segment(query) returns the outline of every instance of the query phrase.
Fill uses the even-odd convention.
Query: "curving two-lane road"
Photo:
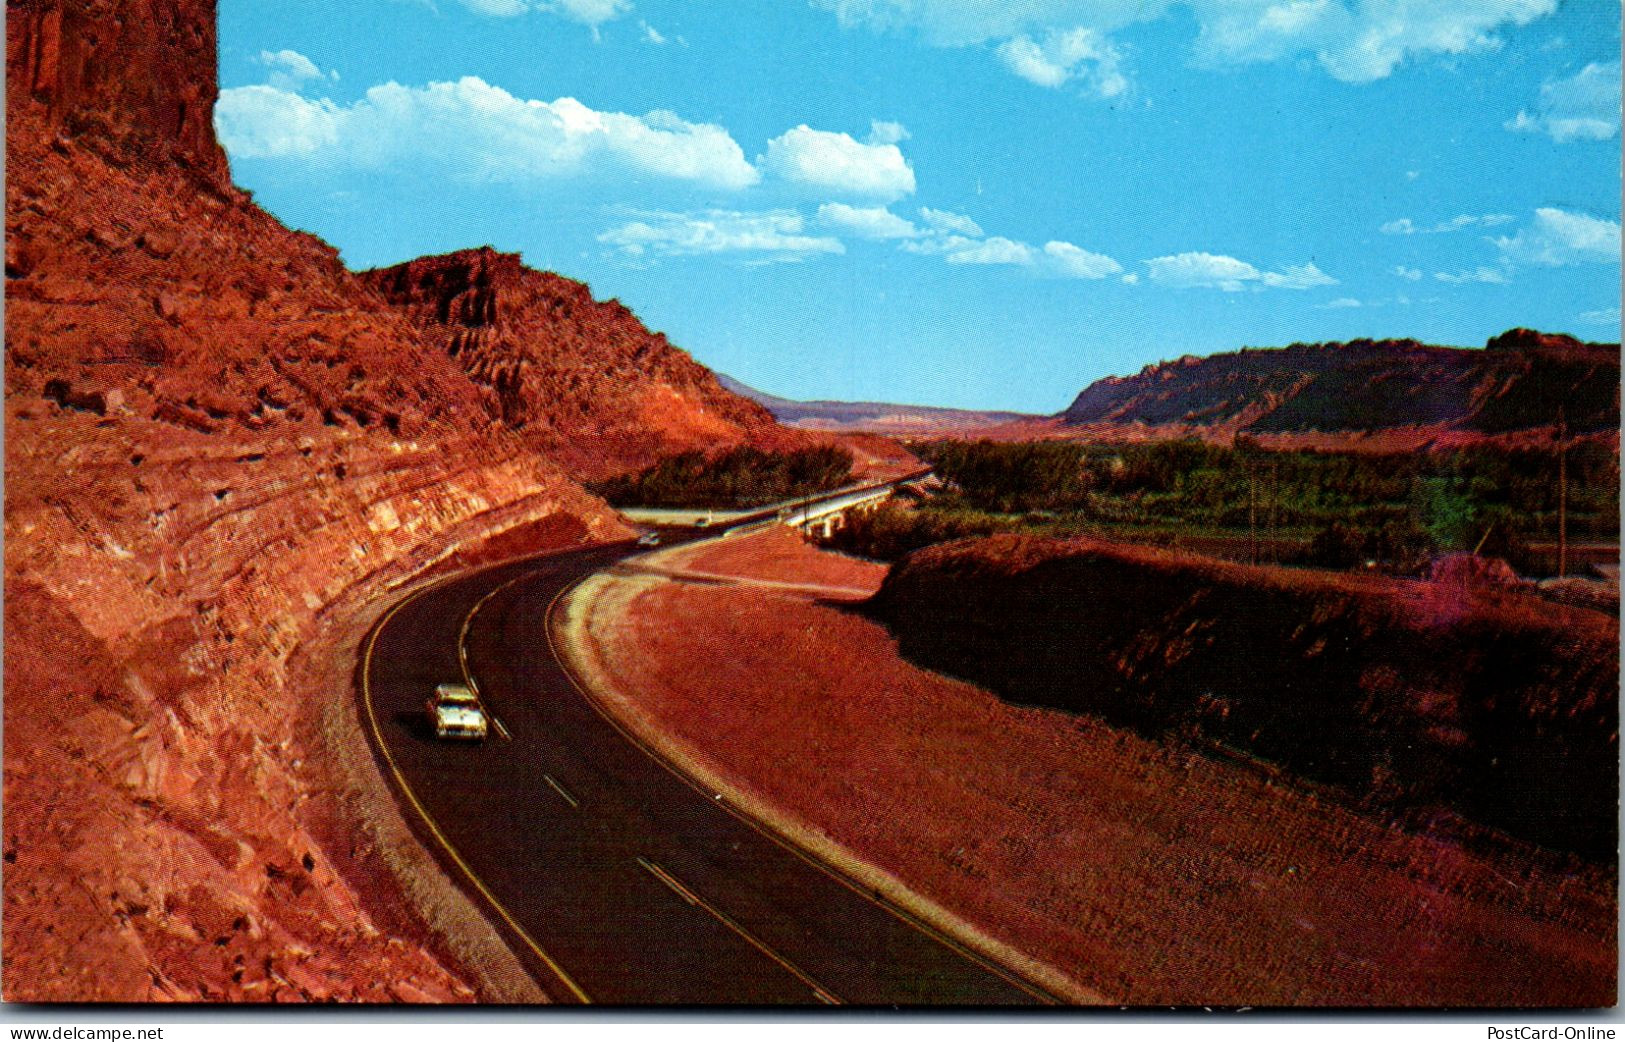
[[[561,1001],[619,1004],[1028,1004],[1049,1000],[1042,992],[940,937],[744,819],[652,757],[595,708],[551,649],[548,617],[558,598],[577,581],[638,550],[626,543],[532,559],[452,580],[406,599],[384,617],[364,645],[360,696],[377,754],[421,837],[501,930],[547,992]],[[461,654],[507,739],[495,734],[483,745],[437,742],[428,731],[423,703],[435,685],[462,676]]]

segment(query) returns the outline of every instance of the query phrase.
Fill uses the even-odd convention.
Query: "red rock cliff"
[[[519,256],[484,248],[418,259],[402,265],[365,272],[361,275],[482,388],[505,423],[528,432],[583,475],[597,476],[634,467],[661,453],[750,441],[763,445],[802,445],[812,438],[778,426],[764,407],[724,389],[714,375],[616,301],[600,302],[583,283],[523,266]]]
[[[497,373],[449,352],[442,322],[420,323],[345,270],[326,243],[286,229],[232,188],[209,126],[215,89],[214,5],[206,0],[8,2],[5,393],[4,991],[6,1000],[440,1000],[535,997],[520,978],[503,977],[502,951],[405,832],[355,727],[350,673],[360,632],[402,585],[426,570],[491,552],[559,547],[626,534],[547,454],[568,433],[614,430],[581,458],[640,462],[665,436],[636,436],[634,422],[668,415],[648,404],[704,387],[703,369],[640,344],[606,317],[573,327],[569,368],[547,368],[529,340],[516,347],[526,422],[507,410]],[[612,314],[577,290],[526,290],[587,316]],[[506,305],[500,295],[470,297],[457,322]],[[723,411],[713,427],[733,437],[751,422]],[[688,409],[677,442],[710,436]],[[627,384],[609,399],[604,376],[586,377],[596,367]],[[567,284],[532,272],[519,280],[541,288]]]
[[[215,4],[196,0],[7,0],[8,125],[20,108],[37,107],[50,130],[98,140],[131,161],[187,167],[218,188],[230,185],[227,161],[213,134],[212,115],[217,93]]]

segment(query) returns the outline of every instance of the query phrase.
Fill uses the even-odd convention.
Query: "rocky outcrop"
[[[744,442],[785,447],[811,441],[779,427],[766,409],[721,387],[715,375],[642,323],[618,301],[597,302],[586,285],[555,274],[525,268],[519,256],[484,248],[431,257],[363,273],[361,277],[411,320],[440,353],[460,366],[483,392],[485,401],[506,426],[524,431],[584,475],[595,477],[630,469],[659,454]]]
[[[209,126],[216,85],[213,0],[9,0],[7,28],[5,469],[4,990],[8,1001],[272,1000],[443,1001],[534,996],[500,986],[480,952],[481,919],[442,881],[445,912],[431,923],[407,909],[438,876],[407,836],[353,726],[351,666],[364,627],[413,577],[484,559],[627,535],[613,514],[563,471],[645,464],[660,445],[775,431],[754,408],[707,394],[705,371],[567,279],[518,272],[519,300],[567,314],[569,367],[549,369],[530,346],[495,337],[450,352],[447,331],[494,318],[505,331],[507,276],[445,296],[431,278],[422,293],[447,302],[437,321],[386,301],[318,239],[286,229],[234,188]],[[670,420],[673,432],[637,433]],[[567,457],[553,449],[579,434]]]
[[[120,143],[96,130],[58,131],[45,100],[21,108],[13,96],[7,143],[6,505],[4,990],[8,1000],[469,1000],[479,983],[451,959],[446,942],[403,913],[399,887],[384,869],[401,837],[354,814],[359,773],[340,767],[332,721],[347,712],[354,641],[381,596],[418,571],[506,530],[531,533],[534,550],[621,533],[611,514],[495,420],[476,388],[347,273],[324,244],[286,230],[234,192],[216,190],[196,169],[110,162]]]
[[[1619,345],[1581,343],[1571,337],[1515,329],[1491,339],[1484,351],[1432,346],[1412,340],[1358,340],[1345,343],[1295,344],[1283,349],[1248,349],[1201,358],[1191,356],[1146,367],[1134,377],[1102,379],[1084,390],[1060,418],[1065,426],[1151,427],[1206,436],[1230,437],[1240,433],[1267,437],[1316,432],[1376,432],[1401,429],[1491,435],[1556,427],[1561,412],[1573,433],[1607,433],[1619,428]]]
[[[1516,327],[1489,339],[1486,344],[1486,351],[1537,351],[1582,352],[1588,345],[1567,334],[1548,334],[1525,327]]]
[[[114,162],[143,164],[156,169],[184,167],[215,188],[226,189],[230,182],[226,159],[212,132],[212,113],[217,94],[216,19],[212,4],[189,0],[7,0],[7,114],[23,107],[38,108],[45,129],[91,143]]]

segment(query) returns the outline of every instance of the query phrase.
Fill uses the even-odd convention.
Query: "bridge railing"
[[[874,484],[849,486],[829,492],[802,497],[765,508],[760,512],[737,520],[723,531],[726,536],[755,531],[778,524],[804,524],[862,503],[884,499],[901,486],[929,477],[932,472],[929,467],[893,480]]]

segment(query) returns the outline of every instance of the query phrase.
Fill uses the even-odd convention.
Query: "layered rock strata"
[[[571,373],[596,368],[600,381],[528,377],[544,366],[529,346],[517,400],[492,352],[465,354],[346,269],[326,243],[284,227],[235,189],[210,126],[217,78],[213,0],[9,0],[7,25],[4,998],[29,1001],[256,1000],[434,1001],[535,998],[481,921],[414,847],[371,765],[350,706],[354,653],[365,626],[416,574],[628,534],[550,455],[565,440],[576,471],[647,463],[662,444],[774,432],[753,407],[710,396],[717,417],[648,405],[707,390],[705,370],[646,333],[623,308],[593,303],[585,288],[548,275],[521,274],[584,317],[570,336]],[[631,433],[676,415],[677,435]],[[439,909],[429,920],[406,912],[404,896]]]

